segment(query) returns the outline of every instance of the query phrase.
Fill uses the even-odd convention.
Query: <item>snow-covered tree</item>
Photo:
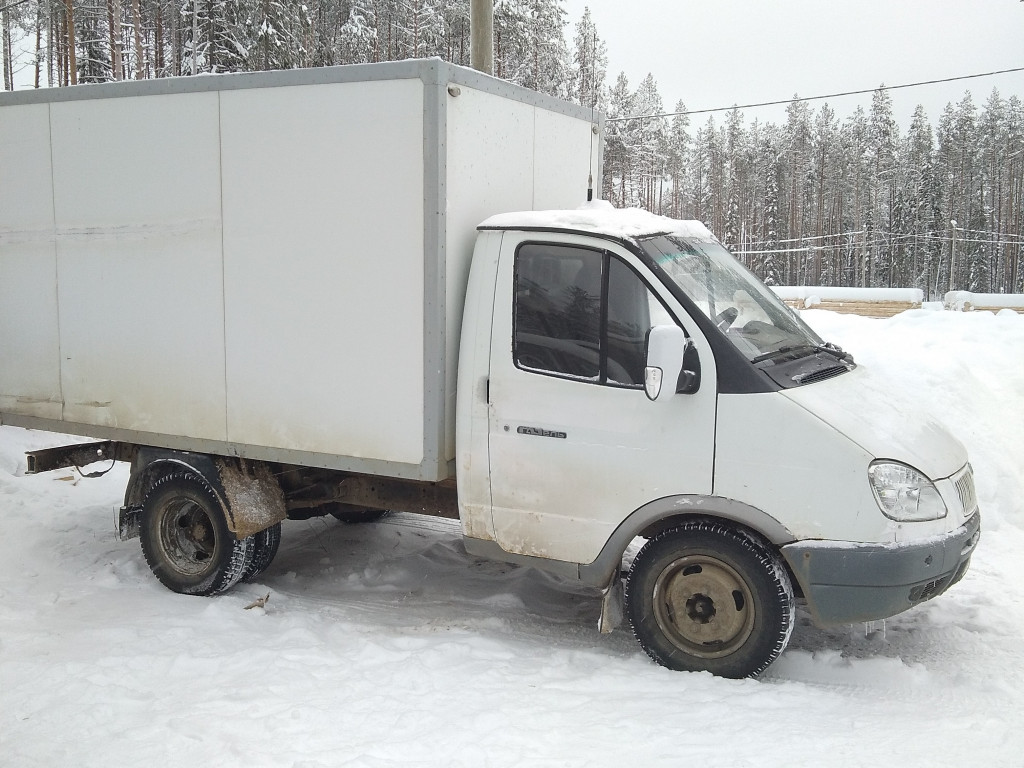
[[[301,66],[308,60],[305,45],[312,22],[304,5],[284,0],[256,0],[256,4],[250,8],[245,27],[249,41],[247,62],[249,71],[289,69]]]
[[[585,7],[584,12],[575,29],[574,48],[569,95],[571,99],[582,105],[601,111],[606,111],[608,100],[606,86],[608,60],[606,43],[598,36],[596,27],[591,18],[589,7]]]
[[[247,25],[247,9],[241,5],[240,0],[191,0],[181,7],[181,27],[183,36],[182,53],[182,72],[189,75],[194,69],[198,73],[213,73],[245,71],[250,61],[251,25]],[[198,29],[198,35],[193,39],[193,28]]]
[[[634,140],[633,151],[637,158],[634,169],[633,187],[636,193],[638,205],[652,212],[659,211],[665,173],[665,154],[667,134],[666,118],[660,116],[664,111],[662,100],[654,76],[649,73],[642,82],[633,96],[632,106],[638,115],[648,115],[652,117],[631,121],[630,130]]]
[[[686,112],[686,104],[682,101],[677,101],[674,108],[675,113],[671,119],[666,142],[666,172],[671,188],[669,204],[663,207],[665,214],[678,218],[684,218],[684,205],[691,141],[689,133],[690,120]]]
[[[564,34],[566,12],[558,0],[532,0],[530,4],[526,52],[528,56],[524,76],[520,84],[537,91],[562,98],[569,97],[570,57]]]
[[[605,138],[603,197],[621,206],[626,206],[626,188],[634,160],[633,149],[634,138],[630,120],[618,120],[633,115],[633,95],[627,78],[624,72],[620,72],[610,94],[609,117]]]
[[[778,155],[774,151],[770,144],[765,144],[764,151],[765,156],[775,155],[775,159],[770,162],[766,175],[766,186],[764,196],[764,222],[762,238],[762,248],[765,252],[760,260],[760,269],[756,270],[767,285],[771,286],[781,284],[780,272],[777,258],[779,245],[778,226],[779,204],[779,168]]]
[[[338,32],[335,50],[341,63],[364,63],[372,61],[377,48],[378,33],[373,5],[362,0],[354,0],[350,5],[348,17]]]

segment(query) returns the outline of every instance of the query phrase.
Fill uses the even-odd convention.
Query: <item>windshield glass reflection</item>
[[[719,243],[670,235],[661,235],[641,241],[641,245],[647,253],[699,308],[751,362],[758,362],[778,356],[805,351],[809,354],[823,346],[823,340],[757,278],[745,268]]]

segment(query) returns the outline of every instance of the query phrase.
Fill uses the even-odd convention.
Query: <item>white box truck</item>
[[[624,610],[642,647],[663,666],[736,677],[761,673],[787,645],[799,599],[819,626],[884,618],[940,593],[964,575],[981,529],[971,470],[963,447],[931,419],[902,404],[847,353],[823,341],[727,252],[704,226],[583,201],[600,170],[602,121],[592,112],[435,60],[93,86],[0,95],[0,423],[94,437],[100,441],[30,453],[30,472],[109,459],[132,462],[118,529],[123,539],[139,535],[146,560],[161,583],[180,593],[210,595],[261,575],[277,552],[283,520],[328,514],[354,522],[397,510],[458,518],[468,552],[546,570],[602,589],[602,630]],[[637,538],[647,540],[626,567],[623,555]]]

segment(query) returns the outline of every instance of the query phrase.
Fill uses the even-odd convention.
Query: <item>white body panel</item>
[[[860,366],[848,374],[811,386],[786,390],[785,396],[832,426],[841,434],[866,450],[875,459],[894,459],[909,464],[933,480],[949,477],[962,468],[967,461],[967,453],[962,444],[931,416],[901,394],[897,383],[887,381],[883,371]]]
[[[479,234],[473,258],[473,278],[469,282],[465,305],[465,316],[475,321],[464,325],[461,340],[459,357],[460,361],[457,390],[457,437],[458,457],[456,474],[461,522],[465,536],[476,539],[494,540],[494,530],[491,507],[490,457],[489,448],[489,398],[491,331],[495,297],[494,288],[503,233],[483,231]]]
[[[574,206],[585,200],[588,174],[600,177],[590,112],[442,62],[429,61],[100,86],[1,95],[0,210],[0,421],[160,446],[431,480],[450,476],[455,455],[455,385],[463,299],[477,223],[494,213],[543,205]]]
[[[220,161],[217,94],[202,93],[128,99],[71,101],[51,105],[55,234],[57,247],[63,420],[74,423],[217,440],[226,440],[222,294]]]
[[[869,485],[867,471],[872,456],[838,432],[829,424],[795,404],[782,393],[723,395],[719,397],[715,482],[715,494],[751,505],[763,511],[789,529],[797,539],[831,539],[868,542],[894,541],[897,524],[881,515]],[[807,386],[810,390],[827,382]]]
[[[224,258],[229,440],[239,443],[276,446],[303,446],[304,450],[413,464],[423,460],[424,357],[423,183],[424,179],[423,86],[417,79],[366,83],[342,83],[226,92],[222,96],[224,191]],[[272,156],[270,164],[253,160]]]
[[[40,418],[60,418],[61,409],[59,333],[57,313],[56,246],[53,238],[52,169],[48,138],[49,106],[29,105],[18,111],[0,110],[0,222],[0,328],[19,329],[15,332],[0,333],[0,412],[13,411]],[[15,184],[9,179],[33,179],[33,184]]]

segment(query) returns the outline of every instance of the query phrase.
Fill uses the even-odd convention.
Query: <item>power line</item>
[[[764,248],[762,243],[752,243],[751,246],[761,246],[756,248],[739,248],[733,251],[734,255],[743,256],[761,254],[778,254],[801,253],[848,251],[855,251],[859,252],[876,248],[892,247],[898,238],[908,244],[912,236],[905,235],[896,237],[891,240],[878,239],[870,241],[839,242],[829,245],[811,245],[803,247],[773,248]],[[1020,246],[1021,242],[1017,240],[965,240],[957,238],[956,242],[963,245],[974,244],[999,247],[1008,246]],[[938,237],[922,235],[917,237],[918,240],[944,244],[951,242],[951,238]]]
[[[766,247],[766,241],[749,241],[746,248],[741,248],[734,251],[736,255],[801,253],[834,251],[851,248],[856,250],[885,247],[890,247],[900,241],[908,245],[910,241],[950,243],[953,237],[939,234],[911,233],[894,233],[887,235],[877,233],[869,240],[860,239],[854,236],[865,234],[865,230],[852,230],[839,233],[801,238],[790,238],[777,241],[777,247]],[[995,246],[1019,246],[1024,244],[1024,236],[1011,233],[997,233],[980,230],[968,230],[988,237],[981,238],[957,237],[956,243]],[[809,241],[832,239],[835,241],[827,244],[814,244]],[[807,245],[782,247],[788,244],[805,242]]]
[[[820,100],[855,95],[861,95],[876,92],[923,86],[1024,71],[1024,67],[1013,68],[983,73],[974,74],[889,86],[880,86],[875,88],[850,91],[803,98],[797,98],[725,107],[678,112],[610,118],[606,118],[606,122],[612,122],[710,113],[769,106],[774,106],[806,101]]]
[[[0,12],[6,11],[19,5],[29,2],[29,0],[16,0],[16,2],[11,3],[7,5],[0,7]]]

